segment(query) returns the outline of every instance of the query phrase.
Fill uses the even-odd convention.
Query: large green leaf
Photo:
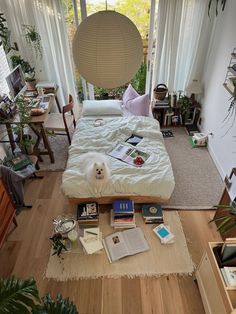
[[[37,289],[35,279],[31,278],[24,280],[18,279],[13,276],[9,278],[3,279],[5,278],[0,278],[0,314],[20,314],[31,313],[30,309],[34,308],[34,301],[40,301],[38,294],[38,290]]]
[[[49,293],[42,298],[42,304],[40,305],[36,305],[33,309],[32,313],[35,314],[78,314],[78,311],[75,305],[68,298],[64,299],[62,297],[60,294],[57,295],[56,300],[52,299]]]

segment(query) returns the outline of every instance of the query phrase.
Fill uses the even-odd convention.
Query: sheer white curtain
[[[23,36],[22,35],[22,24],[35,25],[37,30],[41,37],[43,52],[43,57],[40,61],[39,57],[36,63],[32,62],[35,67],[36,65],[37,74],[37,78],[41,80],[47,80],[55,82],[59,87],[58,93],[57,95],[61,106],[67,103],[69,93],[71,93],[77,104],[77,94],[74,80],[72,62],[66,29],[62,4],[62,1],[48,0],[23,0],[19,1],[9,0],[0,3],[0,11],[3,12],[7,20],[8,26],[11,31],[12,42],[17,42],[21,56],[30,62],[35,59],[29,46],[27,46]]]
[[[207,14],[207,1],[203,0],[159,0],[157,23],[156,47],[153,69],[153,88],[160,83],[165,83],[168,87],[170,91],[175,91],[184,90],[187,84],[193,79],[201,79],[203,69],[211,30],[211,22]]]

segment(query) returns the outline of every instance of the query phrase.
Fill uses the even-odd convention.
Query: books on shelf
[[[116,200],[112,203],[111,218],[111,225],[115,228],[132,228],[136,227],[135,221],[134,206],[134,202],[131,200]]]
[[[236,290],[236,267],[222,267],[224,268],[220,268],[220,270],[222,274],[226,287],[235,288]]]
[[[98,225],[99,219],[99,207],[97,203],[95,202],[91,203],[86,203],[78,204],[77,207],[77,220],[79,225]]]
[[[163,214],[161,205],[154,203],[156,204],[146,204],[142,206],[142,215],[145,223],[148,224],[152,224],[156,223],[158,224],[163,223]]]
[[[123,161],[129,164],[140,167],[143,165],[150,156],[148,153],[138,150],[137,149],[132,147],[129,145],[121,143],[118,144],[118,145],[109,152],[108,151],[108,155],[115,158]]]
[[[226,262],[231,260],[234,259],[236,260],[236,244],[234,240],[234,243],[231,243],[226,240],[223,246],[222,245],[221,256],[221,260],[222,262]]]
[[[85,229],[84,230],[84,236],[79,238],[82,245],[86,254],[92,254],[97,252],[103,249],[102,238],[102,234],[99,230],[99,228],[87,228]]]
[[[144,252],[150,249],[147,241],[144,236],[142,229],[140,227],[136,227],[136,228],[114,233],[108,236],[103,240],[103,244],[109,261],[111,263],[116,261],[125,257]]]
[[[157,107],[162,108],[169,108],[170,106],[169,98],[165,98],[164,100],[159,100],[155,99],[153,102],[153,107],[155,108],[159,108]]]
[[[156,236],[160,239],[162,245],[163,244],[167,244],[174,243],[174,236],[171,232],[168,226],[164,225],[165,224],[161,224],[159,225],[153,229],[154,232]]]

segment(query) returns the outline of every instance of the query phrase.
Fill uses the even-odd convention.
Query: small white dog
[[[94,189],[95,193],[101,193],[105,186],[109,180],[111,175],[110,170],[108,166],[108,162],[106,157],[104,154],[96,152],[89,152],[80,156],[80,162],[81,162],[85,172],[86,178],[89,183]]]

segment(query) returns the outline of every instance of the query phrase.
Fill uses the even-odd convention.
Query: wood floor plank
[[[164,313],[163,301],[162,296],[162,290],[160,278],[142,278],[140,279],[141,291],[142,309],[142,313],[146,313],[159,314]]]
[[[102,313],[105,314],[110,314],[110,313],[114,314],[118,314],[122,313],[122,294],[121,279],[103,279],[103,294],[102,309]]]
[[[141,291],[140,283],[140,279],[139,278],[131,279],[126,278],[122,278],[121,282],[122,290],[122,313],[127,314],[133,314],[133,313],[137,314],[141,314],[142,312]],[[131,295],[132,292],[132,297]]]
[[[174,314],[203,314],[203,307],[198,288],[191,276],[182,277],[176,276],[153,278],[140,278],[130,279],[126,278],[114,279],[96,279],[61,282],[45,279],[44,275],[50,252],[50,238],[53,228],[52,220],[56,217],[63,214],[76,214],[76,206],[70,204],[61,191],[61,172],[43,172],[44,178],[40,180],[27,180],[25,187],[25,200],[33,205],[32,209],[23,211],[17,216],[18,226],[15,230],[12,225],[6,241],[0,251],[0,275],[5,277],[13,274],[22,278],[33,276],[36,280],[39,291],[41,296],[49,292],[55,297],[59,292],[65,297],[69,297],[77,306],[80,314]],[[189,251],[195,264],[198,264],[205,249],[208,241],[217,241],[221,239],[214,224],[207,224],[213,216],[215,211],[181,211],[179,212]]]

